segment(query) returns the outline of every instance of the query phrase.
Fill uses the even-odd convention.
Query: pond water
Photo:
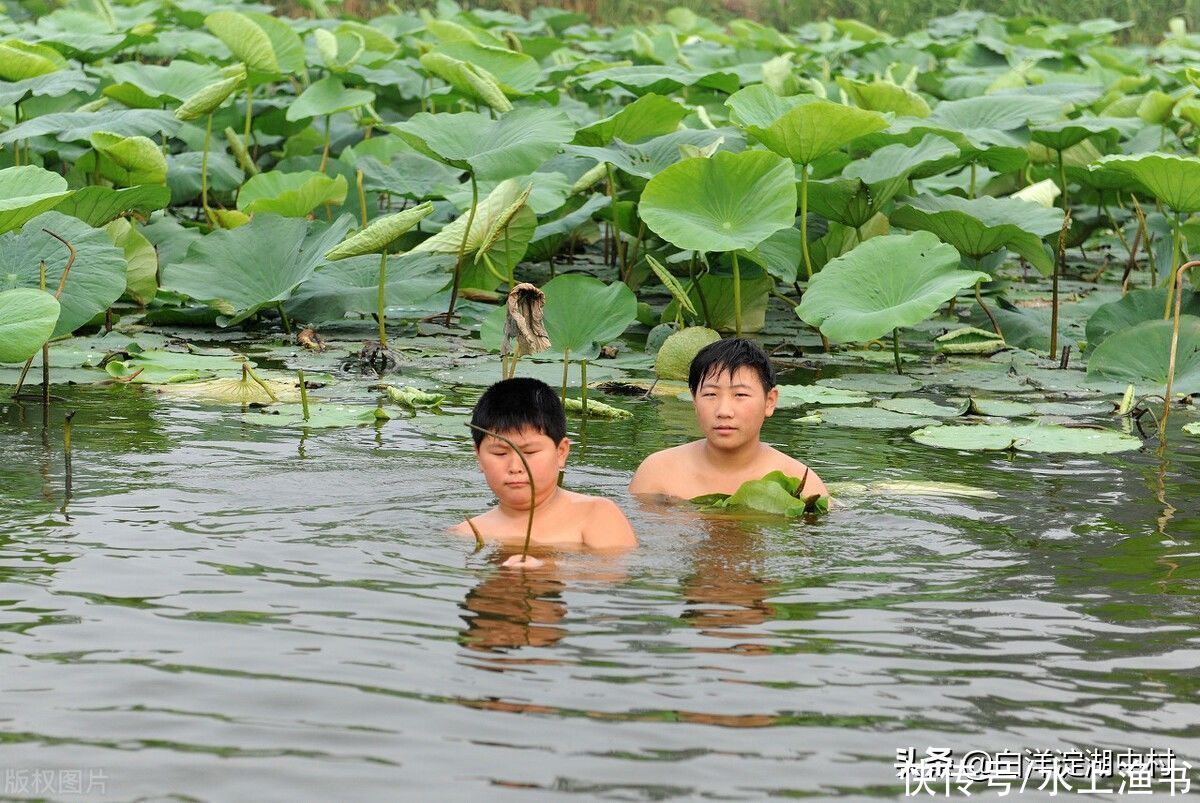
[[[301,433],[246,425],[229,409],[159,397],[146,388],[61,387],[46,442],[37,403],[0,405],[0,768],[93,773],[112,799],[294,800],[395,799],[406,789],[434,799],[515,799],[812,796],[903,797],[893,764],[897,749],[1170,748],[1200,767],[1200,654],[1196,546],[1200,530],[1200,450],[1177,433],[1165,467],[1151,450],[1100,457],[972,454],[919,446],[901,431],[799,426],[791,409],[769,421],[763,436],[809,461],[827,480],[939,480],[994,490],[996,499],[871,494],[849,498],[817,522],[704,520],[686,507],[658,507],[631,499],[624,488],[642,455],[694,435],[690,405],[679,399],[615,400],[636,412],[631,420],[588,423],[588,443],[571,454],[567,486],[612,497],[629,513],[643,545],[619,560],[564,554],[552,570],[522,574],[498,569],[502,554],[442,531],[492,502],[461,433],[394,419],[383,426]],[[76,409],[71,498],[66,502],[60,417]],[[478,391],[463,386],[446,409],[462,413]]]

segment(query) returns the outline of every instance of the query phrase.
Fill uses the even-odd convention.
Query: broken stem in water
[[[522,550],[522,562],[526,561],[530,544],[536,504],[536,492],[535,483],[531,469],[523,453],[509,438],[469,422],[467,426],[486,435],[492,436],[508,445],[519,458],[526,472],[530,487],[530,507],[525,538]]]
[[[1180,324],[1183,274],[1200,263],[1200,260],[1193,260],[1185,263],[1176,270],[1172,285],[1176,288],[1174,310],[1174,316],[1165,393],[1163,414],[1159,424],[1159,433],[1160,451],[1165,447],[1166,426],[1171,404],[1178,346],[1178,339]]]
[[[302,421],[309,421],[309,409],[307,392],[304,371],[300,368],[298,371],[298,378],[301,402],[302,410]]]

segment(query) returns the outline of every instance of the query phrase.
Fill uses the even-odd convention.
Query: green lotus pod
[[[245,79],[245,71],[229,78],[211,84],[188,98],[175,112],[176,119],[188,121],[199,119],[213,112],[225,102]]]
[[[364,229],[326,252],[325,258],[334,261],[356,256],[381,253],[393,242],[433,211],[433,203],[428,201],[417,206],[374,221]]]

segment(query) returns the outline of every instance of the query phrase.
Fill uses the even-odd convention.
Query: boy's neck
[[[757,459],[760,453],[761,445],[757,440],[747,444],[735,450],[725,450],[716,448],[706,439],[703,443],[703,453],[707,461],[715,468],[721,471],[738,471],[750,467]]]

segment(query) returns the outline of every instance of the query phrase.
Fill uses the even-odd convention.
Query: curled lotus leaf
[[[503,91],[497,78],[484,68],[439,52],[431,52],[421,55],[420,60],[421,64],[426,70],[445,81],[462,94],[481,101],[501,114],[513,110],[513,105]]]
[[[219,108],[234,92],[245,79],[245,74],[227,78],[213,83],[205,87],[188,98],[175,110],[175,117],[180,120],[188,121],[202,118]]]
[[[34,165],[25,165],[0,169],[0,233],[21,227],[25,222],[54,207],[71,194],[65,179],[56,173]]]
[[[60,312],[59,302],[49,293],[35,288],[16,288],[0,292],[0,363],[12,363],[23,362],[38,352],[54,331]]]
[[[387,249],[390,244],[412,228],[433,211],[433,203],[428,201],[419,205],[392,215],[377,219],[361,231],[353,235],[325,254],[326,259],[333,261],[340,260],[348,257],[379,253]]]
[[[696,354],[704,347],[721,339],[720,333],[705,327],[694,326],[685,328],[669,336],[659,349],[655,364],[655,372],[660,379],[675,380],[687,380],[691,363]]]

